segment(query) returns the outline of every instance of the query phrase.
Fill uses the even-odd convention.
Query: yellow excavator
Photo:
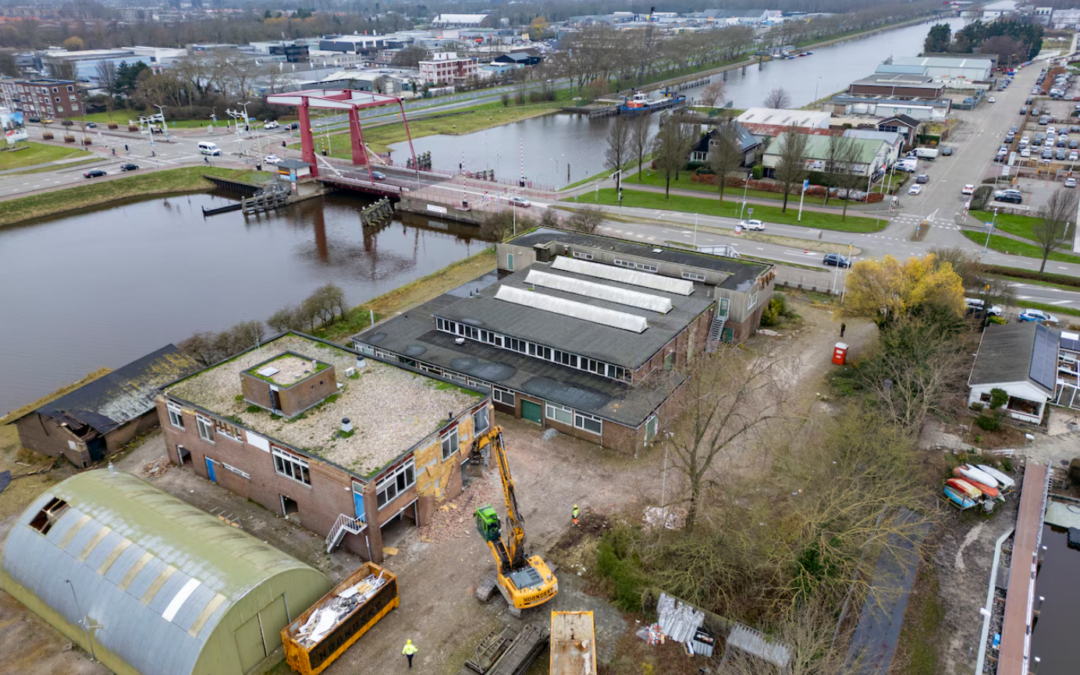
[[[526,557],[524,521],[517,504],[513,480],[509,468],[501,427],[493,426],[489,431],[477,437],[472,448],[472,458],[482,457],[486,447],[493,453],[499,470],[507,513],[506,519],[507,533],[503,536],[499,514],[491,505],[485,505],[476,511],[475,518],[478,531],[491,550],[496,562],[496,570],[481,583],[475,595],[482,601],[488,602],[497,588],[506,599],[512,615],[520,617],[522,610],[538,606],[552,599],[558,592],[558,583],[553,572],[539,555]]]

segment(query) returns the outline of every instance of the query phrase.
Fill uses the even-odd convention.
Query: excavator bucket
[[[478,531],[483,539],[487,542],[496,542],[500,540],[501,534],[501,527],[500,518],[497,512],[489,505],[485,505],[477,510],[475,516]]]

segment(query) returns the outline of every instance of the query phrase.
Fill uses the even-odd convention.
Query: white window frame
[[[456,424],[450,430],[440,434],[439,439],[441,446],[441,456],[444,461],[457,454],[460,450],[460,443],[458,429]]]
[[[496,402],[513,407],[516,407],[516,396],[515,392],[494,387],[492,389],[492,399]]]
[[[757,305],[759,296],[759,291],[755,291],[749,294],[748,299],[747,311],[750,312]]]
[[[212,420],[200,414],[196,414],[196,419],[199,437],[204,441],[209,443],[214,444],[213,424]]]
[[[546,418],[570,426],[573,422],[574,411],[568,407],[555,404],[548,402],[546,405]],[[560,414],[564,414],[565,418],[560,417]]]
[[[603,421],[601,418],[591,415],[579,412],[575,412],[574,419],[574,427],[581,430],[598,435],[602,435],[603,429]],[[585,422],[596,422],[599,426],[599,430],[594,430],[586,427]]]
[[[415,472],[415,459],[410,459],[379,481],[376,485],[376,497],[377,509],[381,511],[384,508],[416,483]]]
[[[167,409],[169,420],[172,426],[184,430],[185,428],[183,424],[182,414],[182,410],[180,406],[171,403],[167,403]]]
[[[572,254],[574,258],[582,259],[592,261],[594,258],[593,254],[576,251],[573,251]]]
[[[272,444],[271,448],[274,461],[275,474],[304,485],[311,486],[310,471],[310,465],[306,459],[286,451]]]
[[[486,404],[473,411],[473,435],[475,436],[486,432],[490,427],[490,409]],[[479,424],[482,420],[483,424]]]
[[[685,271],[682,273],[682,277],[689,280],[702,282],[706,281],[706,276],[701,274],[693,272]]]
[[[250,474],[228,464],[221,461],[222,466],[227,470],[244,478],[250,480]]]

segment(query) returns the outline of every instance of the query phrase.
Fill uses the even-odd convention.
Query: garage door
[[[522,414],[522,418],[538,424],[542,424],[542,405],[523,399],[522,400],[521,404]]]
[[[241,664],[242,672],[247,672],[264,659],[266,655],[258,616],[257,614],[235,631],[234,636]]]

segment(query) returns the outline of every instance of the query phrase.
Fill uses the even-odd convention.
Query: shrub
[[[45,140],[51,140],[55,137],[54,136],[51,132],[44,132],[41,137]]]
[[[510,103],[511,99],[509,93],[504,92],[500,98],[503,107],[508,107]]]
[[[118,124],[114,122],[110,122],[108,123],[108,127],[111,131],[112,130],[118,129]]]
[[[992,432],[999,430],[1001,426],[1001,415],[997,410],[983,412],[976,418],[976,423],[979,428],[985,431]]]
[[[86,146],[92,145],[93,141],[89,138],[83,138],[82,143]]]
[[[988,202],[993,192],[993,187],[986,185],[979,185],[972,196],[970,210],[982,210]]]
[[[1005,324],[1008,322],[1005,318],[998,316],[991,316],[987,318],[987,323],[1000,324]]]
[[[977,412],[980,412],[984,410],[984,405],[980,402],[973,402],[970,406],[971,409]]]
[[[636,557],[632,554],[633,536],[625,526],[620,526],[604,533],[598,546],[596,566],[597,572],[609,585],[613,603],[625,611],[640,611],[642,593],[648,585],[645,576],[636,564]]]
[[[75,141],[75,136],[65,135],[64,138],[65,143],[74,143]]]
[[[1005,390],[998,388],[991,389],[991,395],[990,408],[995,410],[1001,407],[1007,403],[1009,396]]]
[[[137,132],[139,129],[137,125],[128,125],[128,131],[131,132]]]
[[[752,178],[755,180],[761,180],[764,174],[764,169],[763,165],[755,165],[752,169]]]

